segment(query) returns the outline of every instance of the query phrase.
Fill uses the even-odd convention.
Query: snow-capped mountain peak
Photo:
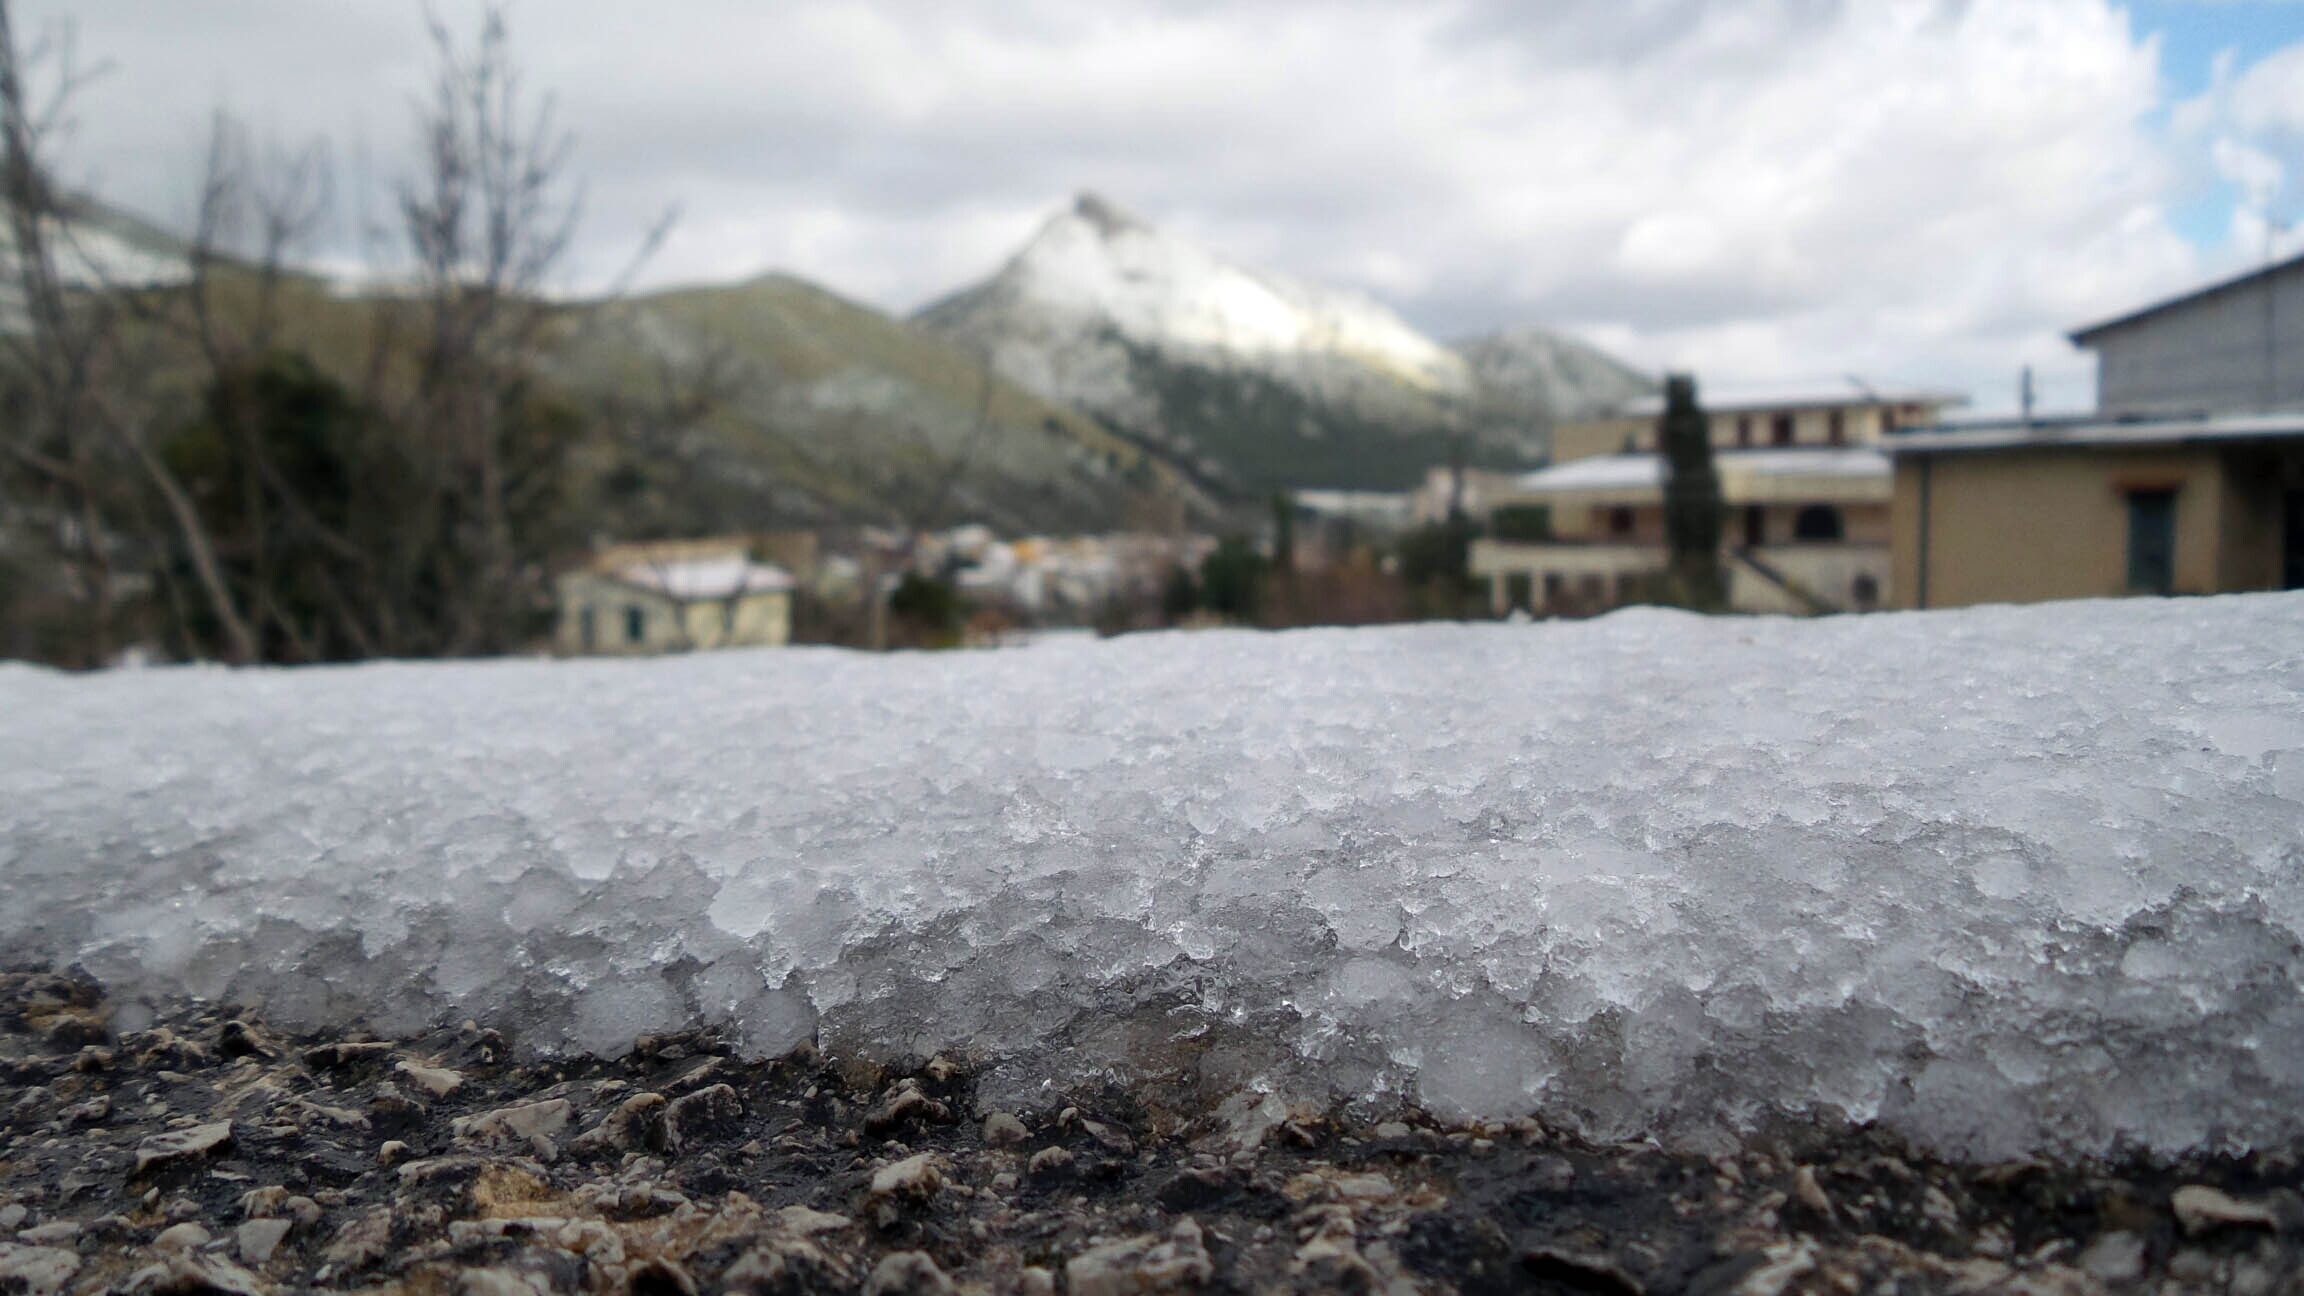
[[[1320,287],[1236,264],[1201,244],[1161,231],[1094,193],[1083,193],[1065,210],[1054,215],[994,281],[1020,302],[1075,323],[1106,325],[1137,344],[1259,364],[1326,357],[1343,358],[1427,390],[1459,392],[1468,380],[1461,360],[1364,295]]]
[[[1315,487],[1400,489],[1446,458],[1468,430],[1501,461],[1528,462],[1539,456],[1553,410],[1581,406],[1577,395],[1546,392],[1500,404],[1469,357],[1427,336],[1371,297],[1244,265],[1195,240],[1158,228],[1099,195],[1084,192],[1055,214],[991,278],[928,307],[917,316],[922,325],[981,351],[1003,375],[1046,398],[1074,405],[1138,440],[1157,444],[1191,465],[1210,485],[1256,490]],[[1563,376],[1561,363],[1532,366],[1538,384]]]

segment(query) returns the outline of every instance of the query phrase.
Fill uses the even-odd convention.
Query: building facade
[[[1899,427],[1936,423],[1945,409],[1964,402],[1958,395],[1936,391],[1878,391],[1851,379],[1842,386],[1717,394],[1703,402],[1715,450],[1818,448],[1875,445]],[[1554,464],[1602,455],[1656,452],[1662,397],[1648,397],[1632,402],[1607,418],[1560,424],[1553,431]]]
[[[1794,614],[1868,610],[1882,605],[1888,594],[1891,482],[1889,459],[1870,447],[1726,451],[1715,458],[1727,511],[1723,550],[1730,608],[1741,612]],[[1655,454],[1622,454],[1581,459],[1524,476],[1497,508],[1514,507],[1516,519],[1541,527],[1542,536],[1473,541],[1469,570],[1488,585],[1491,609],[1501,616],[1517,609],[1537,615],[1586,615],[1655,597],[1668,560],[1663,501],[1663,462]]]
[[[793,579],[779,566],[751,561],[748,541],[709,540],[615,546],[595,556],[588,565],[559,577],[556,649],[565,654],[639,655],[740,646],[780,646],[790,641]]]
[[[1890,438],[1895,464],[1894,588],[1898,605],[1916,608],[2138,594],[2194,594],[2304,588],[2304,258],[2297,258],[2074,332],[2071,339],[2099,356],[2096,415],[1920,428]]]
[[[2226,415],[2186,419],[2114,420],[2095,418],[1915,430],[1893,446],[1895,467],[1892,589],[1898,606],[1921,608],[2135,594],[2190,594],[2304,588],[2304,415]]]

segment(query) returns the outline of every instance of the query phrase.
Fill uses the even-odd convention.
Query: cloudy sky
[[[513,39],[529,85],[552,93],[575,140],[587,211],[570,273],[578,285],[611,275],[668,203],[683,211],[649,281],[719,280],[784,269],[891,310],[908,310],[989,272],[1073,192],[1087,188],[1252,263],[1366,290],[1444,338],[1525,322],[1565,328],[1646,366],[1693,368],[1714,385],[1842,375],[1968,390],[1985,411],[2012,403],[2018,366],[2033,363],[2051,404],[2086,404],[2092,372],[2062,331],[2261,261],[2268,227],[2304,221],[2304,0],[773,0],[512,0]],[[189,213],[209,114],[221,104],[278,144],[332,139],[348,229],[407,155],[409,104],[425,82],[429,50],[416,0],[16,0],[26,36],[69,19],[81,61],[108,69],[80,98],[64,170],[100,193],[168,222]],[[435,0],[448,23],[468,31],[479,0]],[[2275,249],[2304,249],[2304,236],[2275,231]]]

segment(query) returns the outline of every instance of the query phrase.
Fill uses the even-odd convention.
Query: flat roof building
[[[1723,451],[1714,457],[1727,514],[1723,548],[1730,609],[1747,612],[1807,613],[1870,609],[1884,602],[1889,575],[1890,460],[1875,447],[1822,447]],[[1492,611],[1579,616],[1655,597],[1668,562],[1664,509],[1664,464],[1656,454],[1619,454],[1577,460],[1518,477],[1510,491],[1491,496],[1496,530],[1515,524],[1541,532],[1473,541],[1469,571],[1488,583]]]
[[[1932,426],[1900,431],[1885,442],[1894,459],[1893,588],[1897,605],[1918,608],[2132,594],[2177,594],[2304,588],[2304,258],[2296,258],[2154,304],[2070,335],[2098,353],[2098,412],[2080,417]]]

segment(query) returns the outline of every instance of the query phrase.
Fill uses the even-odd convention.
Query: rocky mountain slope
[[[613,410],[639,453],[620,475],[622,515],[602,521],[609,530],[760,528],[842,521],[983,522],[1008,532],[1169,525],[1281,487],[1401,488],[1460,452],[1473,462],[1509,467],[1542,459],[1553,420],[1585,416],[1654,387],[1645,376],[1574,340],[1530,327],[1451,347],[1424,335],[1375,300],[1246,267],[1083,194],[992,277],[903,321],[788,275],[569,306],[551,370],[557,384]],[[60,248],[74,284],[161,285],[184,279],[184,244],[151,225],[92,201],[83,201]],[[316,279],[295,295],[298,333],[323,367],[349,377],[359,371],[370,331],[358,323],[380,298]],[[665,413],[683,401],[708,414],[675,434]],[[21,327],[21,301],[0,290],[0,328]]]
[[[1071,409],[1049,402],[996,375],[960,346],[794,277],[771,275],[744,284],[665,291],[591,308],[559,355],[560,380],[572,388],[626,404],[636,436],[645,436],[662,401],[698,401],[708,411],[701,423],[657,446],[646,491],[677,500],[708,527],[793,526],[832,520],[896,520],[922,527],[977,521],[1011,533],[1148,525],[1160,511],[1204,512],[1207,502],[1172,466]]]
[[[1488,444],[1507,443],[1530,428],[1544,429],[1547,451],[1549,428],[1557,422],[1598,417],[1627,401],[1659,391],[1657,380],[1591,345],[1541,327],[1522,326],[1460,341],[1453,348],[1470,366],[1475,387],[1472,416],[1476,439]]]
[[[772,274],[744,283],[663,291],[602,302],[573,302],[557,310],[544,364],[553,386],[579,398],[606,436],[593,457],[613,483],[597,525],[604,535],[810,526],[831,522],[893,522],[923,527],[982,521],[1010,534],[1158,525],[1207,516],[1216,507],[1170,463],[1067,406],[1045,400],[992,373],[965,347],[797,278]],[[78,198],[50,235],[64,283],[83,290],[164,288],[190,281],[190,245],[159,227],[93,199]],[[361,381],[377,334],[375,318],[398,288],[292,274],[276,302],[294,345],[344,382]],[[0,333],[26,328],[23,293],[10,274],[0,273]],[[227,290],[219,308],[244,306]]]
[[[1195,243],[1152,227],[1091,193],[1056,215],[990,279],[926,307],[916,318],[931,330],[984,351],[1003,375],[1050,399],[1068,402],[1145,443],[1179,455],[1206,483],[1239,493],[1286,487],[1400,488],[1451,454],[1460,435],[1478,460],[1527,463],[1542,456],[1548,418],[1581,414],[1646,387],[1640,376],[1586,346],[1527,330],[1463,354],[1427,337],[1373,299],[1238,265]]]

